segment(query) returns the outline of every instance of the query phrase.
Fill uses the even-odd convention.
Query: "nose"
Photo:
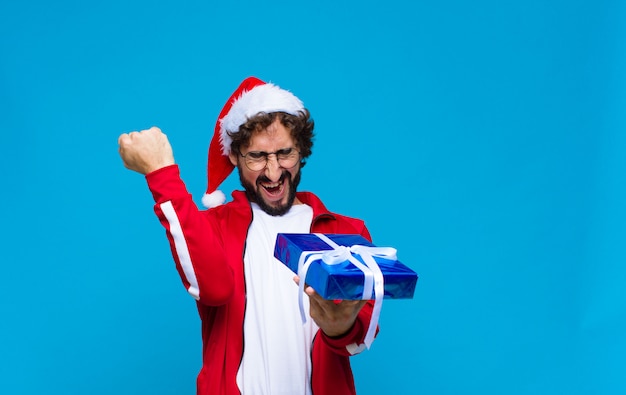
[[[279,180],[282,174],[281,168],[279,163],[275,154],[271,154],[267,156],[267,161],[265,169],[265,174],[273,183]]]

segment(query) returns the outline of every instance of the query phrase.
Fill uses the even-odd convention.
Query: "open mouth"
[[[277,182],[269,183],[260,183],[260,185],[268,194],[272,196],[276,196],[281,195],[284,189],[284,177],[280,177],[282,178]]]

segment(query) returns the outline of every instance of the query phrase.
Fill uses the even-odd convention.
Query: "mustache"
[[[272,182],[268,177],[264,175],[259,175],[261,176],[257,177],[256,182],[257,186],[260,183],[270,183]],[[289,178],[289,174],[286,170],[282,172],[281,176],[278,181],[278,182],[282,182]]]

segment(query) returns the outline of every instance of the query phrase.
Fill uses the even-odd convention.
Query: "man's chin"
[[[259,197],[256,202],[263,211],[270,215],[275,216],[281,216],[287,213],[290,209],[294,201],[288,201],[290,199],[284,198],[279,201],[273,202],[269,202],[264,199],[257,193],[257,197]]]

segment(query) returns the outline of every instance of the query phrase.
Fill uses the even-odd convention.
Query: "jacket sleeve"
[[[220,305],[226,303],[232,295],[234,287],[234,280],[232,271],[226,261],[222,236],[218,230],[217,220],[206,212],[202,212],[198,209],[180,177],[178,165],[171,165],[145,175],[150,190],[156,203],[154,207],[155,212],[165,229],[177,270],[185,287],[191,296],[204,305]]]

